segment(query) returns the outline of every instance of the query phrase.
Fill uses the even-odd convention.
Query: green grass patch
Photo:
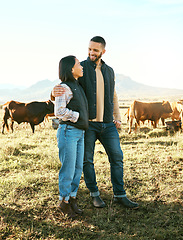
[[[182,133],[178,133],[170,135],[161,128],[155,130],[143,128],[136,133],[127,134],[128,127],[125,123],[119,132],[121,144],[124,155],[124,179],[127,195],[131,200],[136,201],[140,204],[140,208],[134,211],[123,208],[118,205],[113,204],[113,193],[110,175],[110,166],[105,151],[99,142],[97,142],[95,152],[95,165],[97,176],[97,180],[101,196],[106,203],[106,208],[100,209],[94,208],[92,204],[88,189],[86,187],[82,176],[78,193],[78,204],[84,211],[83,215],[72,221],[63,217],[57,208],[58,200],[58,174],[60,166],[56,138],[56,130],[52,129],[51,121],[42,127],[37,126],[33,135],[30,126],[16,125],[14,133],[10,132],[0,136],[0,153],[1,157],[0,166],[0,239],[107,239],[142,240],[168,240],[183,239],[183,146]]]

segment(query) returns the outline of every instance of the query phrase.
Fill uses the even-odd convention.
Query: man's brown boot
[[[75,218],[76,217],[76,213],[72,210],[70,203],[66,203],[63,201],[61,201],[58,207],[59,207],[59,208],[62,212],[63,214],[68,216],[70,218]]]
[[[77,202],[76,198],[74,198],[70,197],[69,201],[72,209],[76,214],[82,214],[83,211],[82,210],[78,208],[77,203]]]

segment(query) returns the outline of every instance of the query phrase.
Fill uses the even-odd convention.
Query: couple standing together
[[[60,86],[55,86],[52,92],[52,101],[55,97],[55,115],[59,120],[59,127],[57,131],[57,140],[59,151],[59,157],[62,165],[59,174],[59,207],[64,215],[67,215],[72,218],[83,212],[77,207],[76,197],[82,172],[83,171],[86,185],[90,192],[94,207],[101,208],[105,207],[105,202],[101,199],[96,180],[93,158],[96,139],[98,139],[104,147],[110,163],[111,179],[113,189],[114,197],[113,201],[127,208],[138,208],[138,204],[129,200],[124,189],[123,174],[123,153],[121,149],[119,137],[117,129],[121,126],[121,120],[115,86],[115,78],[113,69],[106,64],[101,58],[105,51],[105,41],[101,36],[96,36],[91,39],[89,43],[88,54],[87,60],[80,62],[75,56],[68,56],[61,59],[59,65],[59,78],[61,82]]]

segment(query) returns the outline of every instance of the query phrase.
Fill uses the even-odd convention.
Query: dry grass
[[[156,131],[146,125],[136,134],[132,133],[131,135],[127,134],[128,129],[125,118],[123,116],[123,126],[120,135],[121,144],[124,154],[124,178],[126,191],[129,198],[140,203],[140,209],[135,211],[122,208],[112,203],[112,188],[110,178],[110,167],[103,147],[97,142],[95,153],[95,163],[97,175],[97,179],[101,195],[108,207],[102,209],[95,209],[92,205],[89,194],[82,177],[78,194],[78,203],[84,210],[84,215],[73,221],[64,218],[57,209],[58,197],[58,173],[60,166],[56,141],[56,131],[51,128],[51,121],[43,127],[36,126],[35,134],[32,134],[30,126],[23,127],[23,124],[16,127],[14,133],[6,133],[0,136],[0,152],[1,156],[0,171],[0,239],[118,239],[151,240],[155,239],[160,240],[183,239],[183,142],[182,133],[171,134],[167,134],[161,125]],[[2,110],[0,110],[0,117],[2,120]],[[126,109],[122,109],[122,117]]]

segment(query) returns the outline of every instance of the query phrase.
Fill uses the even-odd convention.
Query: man
[[[84,73],[82,77],[78,79],[79,84],[83,87],[88,101],[89,113],[89,128],[85,134],[85,152],[83,170],[85,183],[90,192],[94,206],[100,208],[105,207],[105,202],[101,199],[97,184],[93,160],[95,144],[97,138],[105,148],[110,163],[111,175],[111,181],[113,186],[114,198],[114,202],[128,208],[138,208],[138,204],[131,201],[126,197],[126,193],[124,189],[123,174],[123,153],[120,146],[119,136],[117,130],[121,125],[121,119],[119,111],[117,96],[114,87],[115,83],[114,78],[115,78],[113,69],[106,64],[101,58],[105,51],[105,41],[101,36],[96,36],[91,39],[89,43],[88,54],[88,59],[80,63],[82,64]],[[60,95],[61,93],[60,87],[56,86],[53,90],[52,94],[54,97]]]

